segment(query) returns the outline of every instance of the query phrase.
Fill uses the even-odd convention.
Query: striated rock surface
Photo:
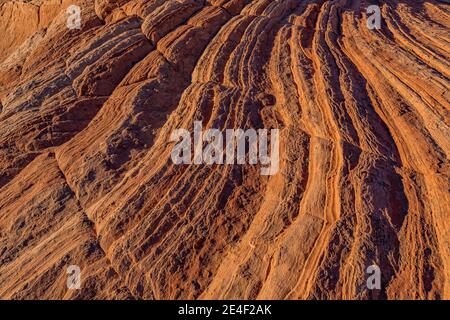
[[[0,299],[450,299],[450,290],[450,5],[440,1],[274,0],[35,0],[27,1],[0,1],[0,202]],[[260,165],[175,165],[171,159],[171,133],[178,128],[193,128],[194,121],[202,121],[204,128],[280,128],[280,172],[271,176],[260,176]],[[381,6],[382,26],[378,31],[367,29],[367,7],[373,4]],[[81,8],[81,29],[68,29],[66,8],[73,3]],[[381,272],[381,290],[367,289],[367,266],[378,265]],[[82,283],[79,290],[67,289],[67,267],[80,266]]]

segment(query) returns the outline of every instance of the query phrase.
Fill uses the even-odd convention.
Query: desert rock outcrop
[[[0,186],[0,299],[13,299],[450,299],[450,36],[450,5],[440,1],[274,0],[35,0],[0,2]],[[260,176],[260,165],[175,165],[171,159],[171,133],[178,128],[192,128],[194,121],[202,121],[204,128],[275,128],[280,130],[280,172],[271,176]],[[367,6],[375,4],[381,7],[382,25],[380,30],[367,29]],[[66,289],[67,266],[80,266],[82,283],[80,291]],[[367,267],[374,264],[381,268],[381,290],[366,289]],[[67,28],[67,6],[74,4],[81,8],[81,29]]]

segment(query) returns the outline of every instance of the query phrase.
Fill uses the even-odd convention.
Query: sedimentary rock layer
[[[450,129],[450,6],[440,1],[272,0],[51,0],[0,1],[0,225],[0,298],[5,299],[114,299],[450,299]],[[280,172],[271,176],[260,175],[260,165],[175,165],[171,159],[171,133],[178,128],[193,128],[194,121],[202,121],[204,129],[263,128],[280,129]],[[382,16],[381,30],[367,29],[367,6],[380,5]],[[381,270],[381,290],[367,290],[367,267],[376,264]],[[81,29],[68,29],[66,8],[73,3],[81,8]],[[80,266],[82,283],[78,291],[66,287],[68,265]]]

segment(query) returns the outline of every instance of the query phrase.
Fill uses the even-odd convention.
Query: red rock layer
[[[450,6],[439,1],[271,0],[141,0],[51,1],[7,1],[0,5],[0,30],[7,30],[0,42],[0,299],[40,298],[247,299],[448,299],[450,295],[450,173],[449,160]],[[170,135],[176,128],[190,128],[201,119],[205,128],[279,128],[281,132],[280,173],[268,177],[259,175],[259,165],[225,166],[173,165]],[[82,7],[82,30],[66,28],[65,8],[73,2]],[[376,3],[382,8],[382,29],[370,31],[366,26],[366,6]],[[66,288],[67,265],[79,265],[83,274],[80,291]],[[381,267],[382,290],[368,290],[366,268],[374,263]]]

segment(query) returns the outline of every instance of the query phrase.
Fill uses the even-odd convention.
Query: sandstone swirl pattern
[[[0,5],[0,269],[0,299],[42,298],[245,299],[450,299],[450,214],[449,183],[450,121],[450,6],[441,1],[271,0],[155,0],[5,1]],[[168,137],[176,128],[191,128],[195,120],[202,120],[205,128],[279,128],[281,132],[280,173],[270,177],[260,176],[258,166],[175,166],[169,157],[173,146]],[[366,267],[376,263],[382,270],[382,290],[368,291],[365,286]],[[74,2],[82,8],[82,30],[68,30],[64,9]],[[371,4],[380,4],[383,18],[382,30],[366,29],[366,7]],[[82,268],[82,290],[66,290],[66,267],[73,264]]]

